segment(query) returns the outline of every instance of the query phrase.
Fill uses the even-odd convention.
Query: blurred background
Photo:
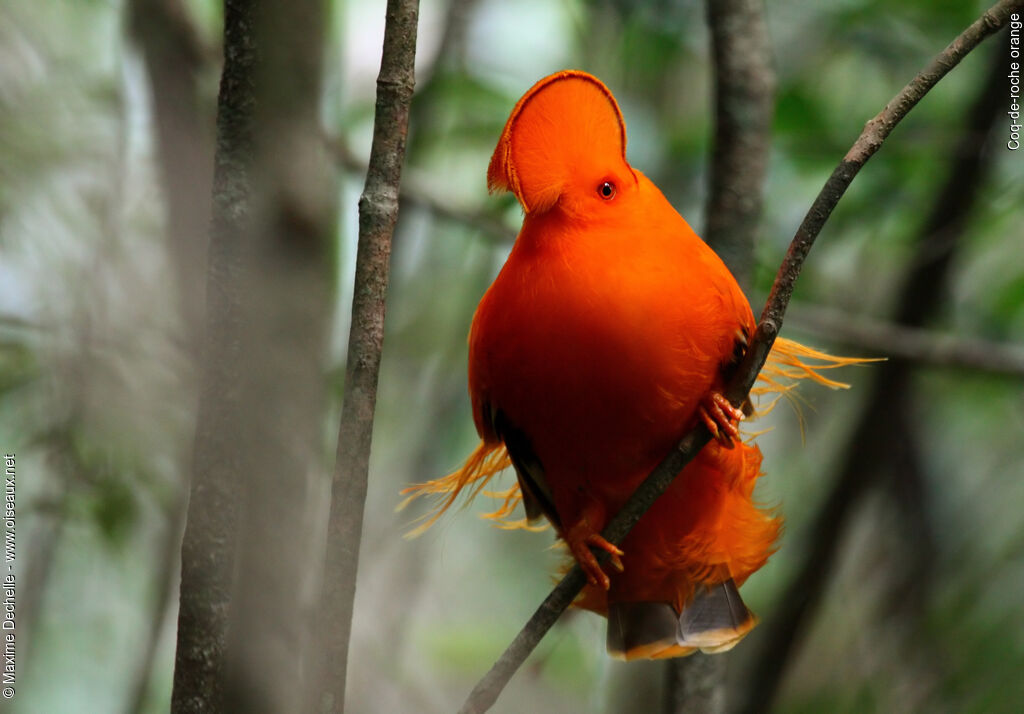
[[[800,416],[785,404],[755,425],[765,458],[759,498],[780,507],[788,523],[777,554],[743,589],[763,624],[728,657],[727,699],[731,710],[788,712],[1019,712],[1024,705],[1024,444],[1024,153],[1010,151],[1006,35],[984,44],[922,101],[855,181],[820,237],[797,287],[783,335],[842,354],[899,358],[843,371],[849,392],[802,387]],[[18,456],[18,684],[11,712],[160,712],[168,709],[173,671],[180,541],[197,397],[190,318],[202,305],[201,251],[172,237],[207,224],[221,37],[221,4],[208,0],[0,0],[0,449]],[[348,703],[351,712],[453,712],[549,590],[557,561],[551,533],[501,532],[479,520],[486,498],[410,542],[401,537],[417,512],[393,512],[403,485],[436,477],[458,465],[476,442],[465,384],[467,330],[477,302],[508,254],[521,214],[512,197],[486,195],[486,165],[513,103],[537,78],[570,66],[595,73],[615,92],[627,121],[630,162],[650,176],[699,233],[703,228],[713,117],[711,54],[703,2],[423,0],[402,210],[394,245],[387,323],[350,659]],[[870,117],[987,5],[963,0],[777,0],[765,8],[778,85],[771,154],[750,299],[758,313],[786,246],[818,190]],[[322,110],[324,133],[341,174],[336,286],[321,477],[331,472],[340,405],[357,230],[356,208],[370,139],[384,17],[383,0],[333,0]],[[612,662],[604,653],[604,621],[572,611],[554,628],[499,700],[494,712],[658,712],[664,673],[660,664]]]

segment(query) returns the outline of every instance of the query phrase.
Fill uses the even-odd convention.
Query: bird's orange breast
[[[747,331],[754,322],[748,306],[721,262],[643,176],[643,192],[631,212],[613,214],[610,221],[569,221],[557,212],[528,218],[505,266],[481,302],[473,323],[470,341],[471,388],[475,404],[501,410],[512,424],[529,436],[533,449],[544,467],[559,511],[571,510],[581,489],[597,498],[614,513],[651,466],[661,459],[692,420],[698,402],[720,377],[720,369],[734,349],[737,330]]]

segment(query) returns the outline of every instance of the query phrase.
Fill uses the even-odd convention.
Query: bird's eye
[[[599,185],[597,190],[600,197],[605,200],[609,200],[613,198],[617,192],[614,184],[606,181]]]

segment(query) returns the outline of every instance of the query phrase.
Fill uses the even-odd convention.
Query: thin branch
[[[860,169],[877,150],[895,127],[928,91],[984,39],[1005,25],[1011,12],[1024,6],[1020,0],[1002,0],[987,11],[943,50],[873,118],[867,122],[860,136],[834,171],[815,200],[792,242],[777,276],[761,319],[773,321],[781,329],[783,313],[803,262],[815,239],[837,203]]]
[[[869,121],[861,135],[825,184],[798,230],[783,261],[750,346],[725,391],[725,396],[737,407],[744,401],[766,359],[781,326],[784,314],[805,258],[832,211],[859,170],[876,151],[889,133],[930,89],[982,40],[1006,24],[1011,10],[1021,5],[1020,0],[1004,0],[994,6],[960,35],[900,92],[877,117]],[[460,710],[460,714],[487,712],[518,668],[584,586],[585,578],[577,563],[547,597],[491,669],[476,685]],[[664,492],[683,468],[711,438],[705,426],[698,424],[652,472],[603,531],[602,536],[613,543],[619,543],[660,494]]]
[[[359,233],[351,326],[349,338],[344,399],[340,424],[328,528],[321,622],[326,640],[319,691],[321,711],[343,712],[347,664],[377,388],[383,337],[391,242],[399,207],[399,189],[407,135],[410,104],[414,88],[414,68],[419,0],[388,0],[381,66],[378,78],[373,141],[364,191],[359,203]]]
[[[884,478],[901,479],[915,458],[912,444],[902,436],[913,421],[910,405],[912,386],[908,363],[891,360],[880,367],[866,406],[845,447],[841,470],[810,528],[804,559],[760,635],[754,670],[740,689],[743,693],[738,711],[748,714],[765,711],[776,694],[794,650],[813,617],[827,585],[846,526],[864,495]],[[968,118],[966,130],[955,152],[948,179],[923,227],[917,254],[906,277],[896,309],[896,320],[912,329],[926,323],[939,304],[945,290],[955,250],[966,231],[967,221],[993,157],[982,149],[986,138],[1000,122],[1005,77],[1004,53],[996,52],[981,93]]]
[[[845,311],[802,304],[790,310],[790,323],[799,329],[814,333],[824,338],[888,357],[911,362],[919,365],[972,370],[1013,377],[1024,377],[1024,346],[937,332],[933,330],[913,327],[851,314]]]

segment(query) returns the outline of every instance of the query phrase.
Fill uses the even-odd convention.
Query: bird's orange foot
[[[732,438],[739,439],[738,422],[744,419],[743,411],[734,407],[720,392],[711,391],[702,401],[698,410],[698,414],[713,436],[726,447],[732,447]]]
[[[571,552],[583,571],[591,585],[599,586],[606,590],[610,588],[610,579],[601,566],[590,546],[609,552],[608,562],[617,572],[622,572],[624,568],[621,558],[623,551],[596,532],[592,528],[586,520],[582,520],[567,531],[564,538]]]

